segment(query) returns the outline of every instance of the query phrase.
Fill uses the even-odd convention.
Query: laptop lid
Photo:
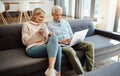
[[[72,46],[81,42],[84,41],[86,35],[89,29],[85,29],[85,30],[75,32],[73,35],[73,37],[70,43],[70,46]]]

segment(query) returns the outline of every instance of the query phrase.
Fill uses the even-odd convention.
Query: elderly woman
[[[26,52],[29,57],[38,58],[48,57],[48,62],[49,64],[47,69],[45,73],[46,76],[61,76],[60,72],[61,70],[61,47],[59,46],[57,38],[49,32],[47,27],[45,23],[44,24],[45,12],[40,8],[36,8],[33,12],[33,14],[31,20],[27,22],[25,22],[22,28],[22,39],[23,43],[26,47]]]

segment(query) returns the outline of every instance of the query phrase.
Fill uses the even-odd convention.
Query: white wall
[[[54,0],[28,0],[26,1],[33,2],[45,2],[43,3],[30,4],[30,9],[28,10],[34,10],[34,8],[39,7],[43,9],[46,13],[46,15],[51,15],[51,8],[52,8],[54,4]],[[18,8],[18,4],[10,4],[10,10],[8,11],[18,11],[17,6]],[[7,2],[18,2],[22,0],[2,0],[0,1]]]
[[[41,4],[31,4],[31,9],[29,10],[33,10],[34,8],[39,7],[43,9],[46,13],[46,15],[51,15],[51,8],[53,7],[54,3],[53,1],[46,1],[45,3]]]
[[[98,21],[99,25],[98,28],[101,29],[111,31],[113,31],[114,23],[116,11],[117,5],[117,0],[99,0],[99,6],[98,10],[99,8],[98,13],[99,17],[98,15]]]

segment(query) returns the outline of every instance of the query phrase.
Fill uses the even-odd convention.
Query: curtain
[[[75,15],[75,0],[68,0],[68,8],[67,13],[68,11],[67,15],[71,17],[74,17]]]
[[[63,16],[69,16],[77,18],[81,18],[81,10],[82,0],[54,0],[54,5],[60,5],[62,7],[63,11]]]
[[[120,0],[118,0],[117,4],[116,17],[115,17],[114,30],[112,31],[116,32],[120,32],[119,27],[120,29],[120,22],[119,24],[120,18]]]
[[[63,15],[66,16],[66,6],[65,1],[67,0],[54,0],[54,5],[58,5],[62,7],[63,11]]]
[[[82,1],[83,0],[76,0],[75,5],[75,18],[81,18],[81,11],[82,7],[81,9]]]

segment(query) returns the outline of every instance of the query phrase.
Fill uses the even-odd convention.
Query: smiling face
[[[39,23],[44,22],[45,16],[45,12],[40,8],[36,8],[33,12],[33,14],[31,20],[37,23]]]
[[[53,18],[56,22],[60,22],[62,15],[62,11],[58,9],[57,9],[53,12],[55,13],[52,13]]]
[[[37,24],[38,23],[44,22],[45,17],[45,13],[41,12],[39,14],[35,14],[34,16],[34,20]]]

